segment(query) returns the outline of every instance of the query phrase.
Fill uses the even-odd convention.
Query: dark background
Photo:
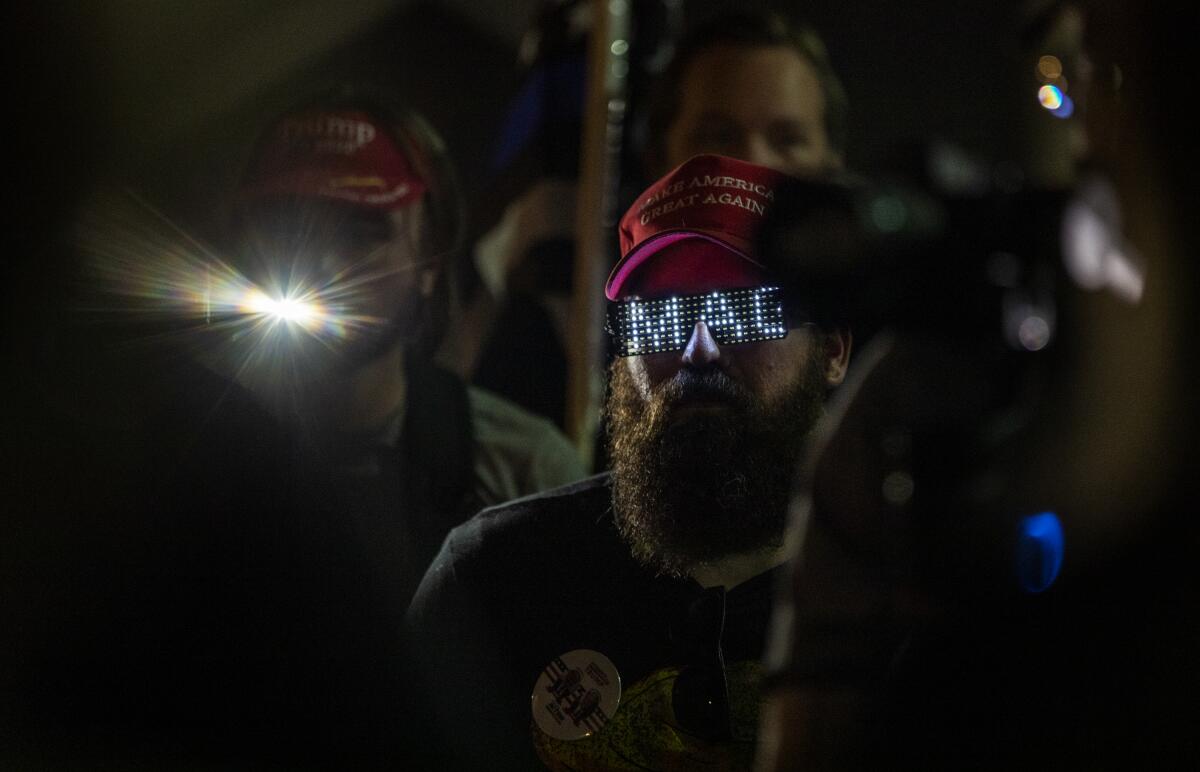
[[[93,188],[112,183],[131,187],[202,239],[220,232],[222,199],[237,178],[250,143],[263,123],[323,80],[367,78],[389,82],[442,132],[458,162],[478,231],[497,208],[488,164],[508,102],[520,85],[516,47],[538,4],[527,0],[365,0],[348,4],[310,0],[218,0],[188,4],[147,0],[96,0],[5,9],[3,172],[6,186],[0,303],[0,360],[5,363],[0,405],[3,480],[0,508],[0,739],[24,707],[10,699],[13,683],[28,678],[31,646],[54,641],[73,656],[77,621],[106,613],[90,599],[120,593],[119,574],[75,571],[98,554],[113,553],[122,568],[149,564],[163,543],[133,541],[147,533],[143,523],[97,522],[92,514],[116,508],[91,496],[98,491],[119,501],[130,495],[111,480],[138,465],[147,449],[142,431],[104,433],[127,414],[107,411],[115,402],[136,415],[144,395],[126,395],[107,382],[102,360],[64,368],[62,333],[77,325],[75,260],[64,239]],[[820,30],[849,92],[851,115],[848,163],[853,168],[872,170],[913,140],[945,139],[990,162],[1013,160],[1018,143],[1019,86],[1028,75],[1016,53],[1012,2],[853,3],[822,1],[768,4],[797,12]],[[75,420],[97,410],[61,398],[102,392],[101,417],[80,433]],[[690,2],[687,15],[700,17],[730,3]],[[1185,189],[1187,163],[1169,170],[1177,188]]]
[[[489,186],[488,162],[505,109],[520,82],[516,48],[540,4],[529,0],[364,1],[349,3],[222,0],[195,4],[131,2],[73,4],[40,14],[37,57],[48,60],[40,68],[29,61],[19,72],[36,93],[45,82],[44,99],[73,107],[64,136],[73,152],[93,155],[97,169],[143,191],[151,199],[207,229],[214,196],[219,197],[235,180],[251,140],[262,124],[316,84],[332,79],[371,79],[390,83],[446,136],[473,204]],[[852,104],[849,165],[869,169],[905,141],[943,137],[989,159],[1004,158],[1012,149],[1010,85],[1016,77],[1011,54],[1011,3],[995,2],[840,3],[823,1],[800,3],[738,3],[738,7],[772,6],[810,20],[826,39],[835,66],[842,75]],[[699,19],[730,4],[701,0],[683,3],[685,19]]]

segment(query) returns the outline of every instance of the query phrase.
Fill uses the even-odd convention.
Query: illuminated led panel
[[[619,356],[629,356],[684,349],[697,322],[704,322],[718,344],[733,344],[781,338],[787,336],[788,326],[783,307],[782,293],[779,287],[756,288],[714,291],[702,294],[652,299],[633,298],[610,304],[607,327]]]

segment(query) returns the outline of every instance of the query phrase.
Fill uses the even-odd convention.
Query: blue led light
[[[1023,517],[1018,524],[1018,532],[1015,553],[1015,565],[1018,581],[1022,589],[1029,593],[1041,593],[1054,583],[1061,569],[1064,551],[1064,533],[1058,517],[1051,511]]]

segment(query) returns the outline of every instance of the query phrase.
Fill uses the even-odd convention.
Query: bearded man
[[[783,534],[791,475],[828,390],[843,379],[852,343],[846,330],[821,330],[802,314],[803,296],[786,282],[787,267],[762,264],[753,240],[787,174],[727,157],[702,155],[685,162],[648,189],[620,221],[622,257],[607,282],[608,326],[615,352],[608,409],[612,473],[485,511],[451,533],[419,589],[407,618],[430,710],[429,750],[456,769],[536,768],[537,760],[554,769],[748,768],[753,757],[757,716],[757,681],[776,569],[785,561]]]

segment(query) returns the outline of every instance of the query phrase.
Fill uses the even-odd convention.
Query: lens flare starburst
[[[322,305],[312,298],[313,293],[307,293],[297,296],[271,297],[258,288],[253,288],[247,292],[239,309],[245,313],[260,314],[277,322],[296,324],[307,330],[313,330],[319,326],[327,315]]]
[[[83,259],[84,296],[81,305],[89,320],[116,325],[113,340],[122,345],[167,345],[262,393],[295,392],[337,358],[332,355],[392,323],[388,318],[364,311],[374,306],[367,300],[396,269],[349,265],[329,276],[304,270],[305,261],[292,254],[272,255],[265,265],[256,264],[255,281],[242,268],[246,261],[226,259],[135,194],[109,191],[97,195],[78,217],[73,240]]]

